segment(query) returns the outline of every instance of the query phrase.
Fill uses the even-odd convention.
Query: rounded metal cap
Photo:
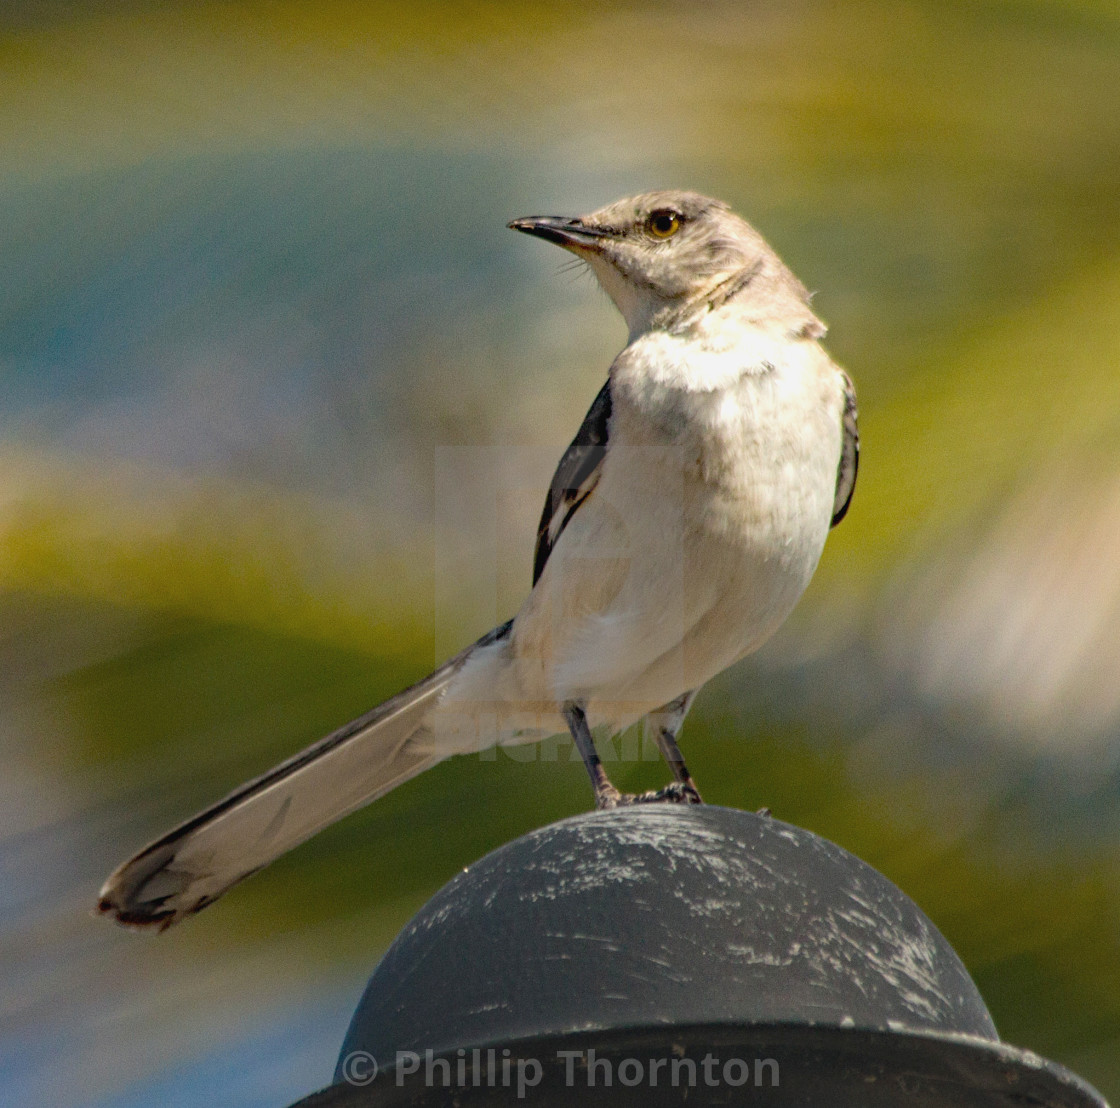
[[[1001,1043],[979,992],[953,949],[918,907],[877,871],[827,840],[770,818],[709,806],[650,805],[582,815],[533,832],[491,853],[446,885],[400,933],[372,975],[343,1044],[334,1084],[304,1105],[507,1103],[522,1095],[532,1103],[723,1103],[749,1092],[771,1104],[1042,1105],[1085,1108],[1104,1103],[1088,1085],[1059,1066]]]

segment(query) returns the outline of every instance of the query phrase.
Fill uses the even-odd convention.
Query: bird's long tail
[[[206,906],[232,886],[321,830],[445,758],[452,750],[438,750],[431,740],[431,714],[444,690],[475,651],[503,639],[508,633],[508,623],[479,640],[434,673],[257,778],[246,783],[221,800],[156,840],[114,871],[99,892],[98,910],[128,926],[165,928]]]

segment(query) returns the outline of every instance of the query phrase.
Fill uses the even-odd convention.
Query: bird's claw
[[[630,798],[610,785],[604,787],[597,788],[595,797],[597,810],[609,810],[629,802]]]
[[[603,790],[596,796],[596,808],[602,810],[636,804],[663,803],[703,804],[702,798],[693,784],[677,782],[658,790],[635,794],[624,794],[613,788]]]
[[[658,791],[651,791],[636,795],[632,799],[632,803],[653,803],[662,802],[692,804],[699,804],[703,803],[701,796],[692,783],[676,782]]]

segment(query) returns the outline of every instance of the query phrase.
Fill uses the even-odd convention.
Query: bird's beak
[[[507,224],[509,228],[539,237],[566,248],[581,251],[596,251],[600,249],[600,241],[611,236],[609,231],[586,224],[580,217],[533,216],[516,219]]]

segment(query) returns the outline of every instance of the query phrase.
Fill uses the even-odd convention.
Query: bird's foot
[[[618,803],[624,804],[672,803],[691,804],[703,804],[702,799],[695,786],[689,783],[676,782],[659,790],[645,792],[638,794],[624,794],[620,796]]]
[[[634,803],[668,802],[672,803],[699,804],[703,803],[701,796],[693,783],[689,782],[676,782],[660,790],[648,792],[637,795],[634,799]]]
[[[677,782],[658,790],[645,792],[638,794],[623,794],[612,786],[598,791],[596,795],[596,810],[607,810],[622,806],[628,806],[637,804],[660,803],[703,804],[702,799],[694,784]]]
[[[596,810],[609,810],[630,802],[630,797],[621,793],[612,785],[608,784],[597,789],[595,794]]]

